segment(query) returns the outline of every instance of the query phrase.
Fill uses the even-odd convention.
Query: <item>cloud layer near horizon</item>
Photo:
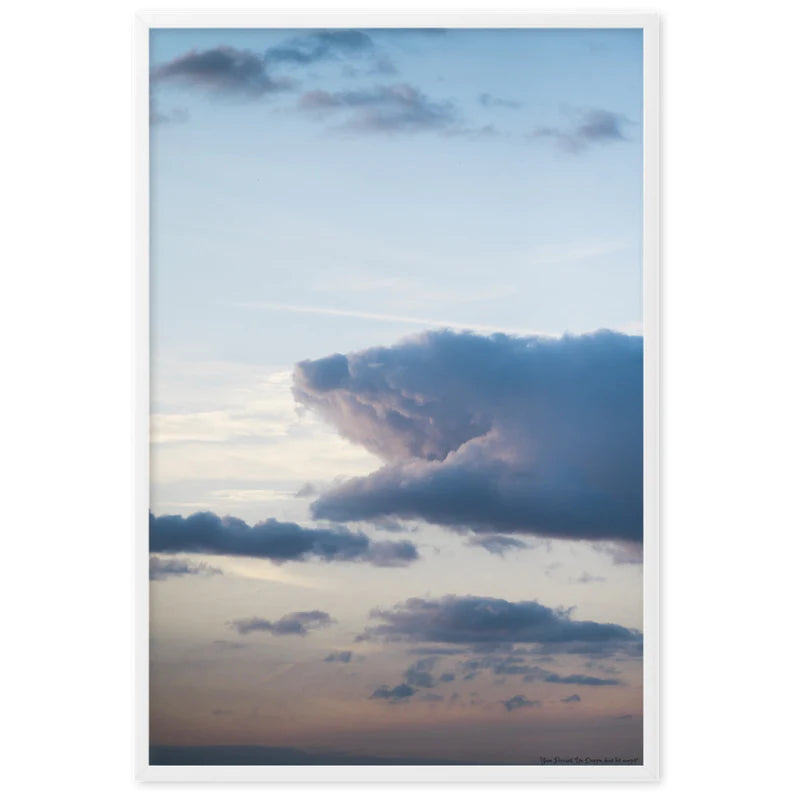
[[[299,561],[315,558],[325,561],[360,561],[383,567],[404,566],[418,558],[416,547],[409,541],[372,541],[366,535],[338,528],[330,529],[311,529],[289,522],[280,522],[272,518],[251,526],[236,517],[220,517],[210,512],[200,512],[185,518],[178,515],[150,516],[150,551],[170,553],[186,552],[266,558],[278,563],[286,561]]]
[[[571,539],[641,541],[642,532],[642,338],[608,331],[558,338],[520,338],[497,334],[488,337],[445,330],[425,333],[395,345],[299,363],[295,370],[294,397],[335,426],[340,433],[389,462],[369,476],[349,480],[322,495],[311,507],[315,518],[339,521],[372,520],[390,516],[491,533],[530,533]]]

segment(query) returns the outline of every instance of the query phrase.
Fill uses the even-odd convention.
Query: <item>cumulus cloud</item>
[[[267,632],[273,635],[280,636],[290,635],[305,636],[311,631],[330,626],[334,621],[328,613],[317,610],[303,612],[295,612],[288,614],[273,622],[264,618],[256,617],[233,620],[227,624],[243,635],[255,632]]]
[[[184,559],[165,559],[155,556],[151,556],[149,562],[149,580],[164,580],[171,577],[180,577],[188,575],[210,576],[222,574],[222,570],[210,566],[202,562],[197,563]]]
[[[389,689],[388,685],[383,685],[377,688],[369,699],[385,699],[392,703],[403,702],[415,694],[417,690],[408,684],[401,684]]]
[[[508,699],[509,700],[502,701],[508,712],[521,708],[526,707],[535,707],[541,705],[541,701],[535,700],[529,700],[523,695],[517,695]]]
[[[560,149],[570,153],[580,153],[592,144],[627,140],[622,128],[631,123],[624,115],[601,109],[587,109],[572,114],[572,125],[563,128],[542,126],[536,128],[529,135],[530,140],[552,139]]]
[[[294,393],[297,401],[317,412],[349,440],[360,444],[389,463],[371,475],[347,480],[324,493],[311,506],[314,517],[338,521],[365,520],[392,516],[490,533],[527,533],[599,541],[642,541],[642,354],[642,337],[606,331],[562,338],[491,336],[445,330],[421,334],[395,345],[299,363],[294,372]]]
[[[497,598],[449,595],[438,599],[411,598],[388,609],[373,609],[369,616],[380,623],[366,628],[359,638],[364,640],[379,639],[391,641],[409,640],[453,644],[487,644],[532,643],[548,645],[555,648],[568,648],[572,645],[601,645],[622,650],[641,642],[641,633],[616,624],[573,620],[567,610],[553,609],[532,601],[511,602]]]
[[[300,109],[322,115],[339,115],[343,119],[342,128],[353,131],[388,134],[401,132],[444,131],[454,127],[457,121],[455,108],[452,103],[445,101],[434,101],[416,88],[407,84],[388,85],[366,89],[332,92],[321,90],[315,90],[304,93],[299,100]]]
[[[151,82],[155,84],[168,82],[205,90],[218,95],[235,95],[254,98],[290,89],[294,83],[286,78],[274,78],[267,73],[267,63],[264,57],[247,50],[241,50],[227,46],[220,46],[215,48],[201,51],[193,50],[168,62],[154,67],[151,71]]]
[[[210,512],[199,512],[184,518],[178,515],[150,516],[150,552],[191,552],[264,558],[277,562],[306,560],[316,558],[326,561],[361,561],[384,567],[403,566],[419,558],[415,546],[407,541],[372,541],[365,535],[340,528],[326,529],[308,529],[296,524],[269,519],[251,526],[236,517],[220,517]]]

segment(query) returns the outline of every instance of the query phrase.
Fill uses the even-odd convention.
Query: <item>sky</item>
[[[641,595],[642,475],[642,42],[640,30],[274,30],[154,29],[150,36],[151,102],[151,757],[154,763],[536,763],[570,756],[640,764],[642,753]]]

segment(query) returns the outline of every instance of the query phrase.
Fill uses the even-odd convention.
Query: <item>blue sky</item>
[[[278,65],[275,74],[298,81],[297,89],[252,99],[161,80],[153,90],[159,110],[181,109],[188,120],[153,126],[152,157],[154,317],[157,347],[231,360],[284,362],[325,355],[332,334],[341,350],[391,342],[420,326],[247,305],[298,306],[484,325],[500,330],[585,331],[606,327],[633,329],[641,320],[641,36],[639,31],[461,31],[438,34],[378,31],[370,37],[397,72],[370,74],[368,58],[356,59],[357,77],[346,76],[347,59],[331,60],[305,67]],[[361,89],[400,84],[417,88],[433,101],[451,102],[463,128],[474,132],[493,125],[496,136],[455,135],[433,130],[391,134],[336,131],[343,116],[318,117],[297,109],[298,97],[305,91]],[[283,31],[156,31],[152,33],[151,64],[163,64],[193,49],[200,51],[225,45],[258,53],[301,34]],[[625,117],[620,129],[629,140],[597,141],[578,153],[565,152],[552,138],[525,138],[537,128],[568,128],[575,116],[596,108]],[[520,107],[481,104],[482,94]]]
[[[640,30],[300,31],[296,30],[152,30],[151,35],[151,285],[152,367],[151,530],[151,741],[163,745],[254,745],[343,750],[366,757],[420,757],[504,763],[573,752],[637,759],[641,754],[641,414],[642,43]],[[486,629],[487,616],[511,621],[503,630]],[[433,724],[442,734],[434,751],[425,737]]]

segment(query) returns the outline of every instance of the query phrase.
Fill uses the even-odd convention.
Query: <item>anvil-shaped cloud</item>
[[[605,331],[580,336],[518,338],[500,334],[485,336],[446,331],[428,332],[389,347],[301,362],[296,366],[294,393],[297,401],[317,411],[344,436],[386,459],[387,465],[368,476],[345,481],[311,504],[314,517],[338,521],[367,520],[391,516],[487,532],[531,533],[571,539],[640,541],[642,536],[643,392],[643,337]]]

